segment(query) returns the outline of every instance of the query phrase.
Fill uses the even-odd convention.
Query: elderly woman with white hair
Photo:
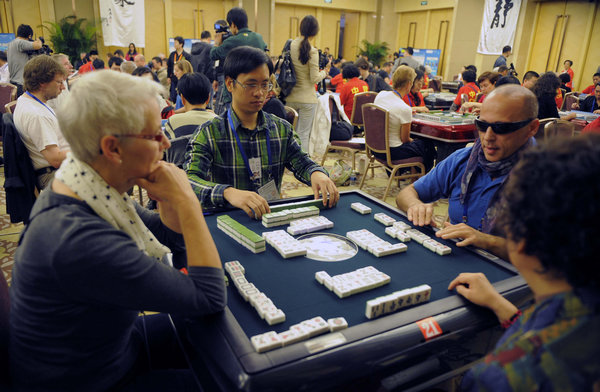
[[[171,145],[161,130],[161,119],[156,97],[159,85],[148,80],[110,71],[98,71],[82,76],[65,103],[69,109],[58,112],[59,125],[72,150],[56,173],[54,181],[40,196],[35,204],[16,253],[12,279],[10,320],[12,380],[16,390],[75,390],[90,391],[113,390],[193,390],[193,377],[177,347],[169,312],[175,316],[198,316],[222,311],[226,302],[224,279],[218,252],[203,217],[202,209],[183,171],[161,160],[163,152]],[[126,192],[136,184],[144,188],[158,203],[159,214],[148,211],[133,202]],[[168,254],[177,250],[186,250],[188,268],[185,274],[169,265]],[[163,312],[152,316],[137,316],[143,310]]]

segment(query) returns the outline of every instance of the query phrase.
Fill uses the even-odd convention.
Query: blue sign
[[[8,44],[14,40],[16,36],[12,33],[1,33],[0,36],[0,50],[6,52],[8,48]]]
[[[192,44],[201,41],[198,39],[184,39],[184,50],[190,54],[191,54]],[[175,50],[174,43],[174,38],[169,38],[169,53],[173,52]]]
[[[413,51],[413,58],[418,62],[423,65],[431,67],[432,71],[432,75],[437,75],[438,70],[441,56],[441,49],[418,49],[414,48]],[[405,51],[403,48],[400,52],[403,57]],[[400,63],[402,62],[400,59]]]

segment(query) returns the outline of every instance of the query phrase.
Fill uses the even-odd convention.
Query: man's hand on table
[[[261,219],[262,215],[271,212],[267,201],[261,196],[255,192],[251,191],[240,190],[232,187],[230,187],[224,190],[223,197],[233,206],[242,209],[247,213],[249,217],[256,219]]]
[[[407,216],[408,220],[412,222],[416,226],[421,226],[430,225],[434,227],[436,226],[434,221],[432,220],[433,212],[433,205],[429,203],[423,203],[419,201],[410,206],[407,210]]]
[[[506,249],[506,240],[501,237],[483,233],[464,223],[454,224],[456,225],[446,222],[444,224],[444,228],[436,232],[437,237],[445,239],[462,239],[455,244],[459,247],[471,245],[488,251],[503,259],[508,260],[508,253]]]
[[[323,205],[330,208],[336,205],[339,199],[339,192],[334,182],[324,173],[319,171],[316,171],[311,174],[311,184],[314,194],[314,198],[315,200],[319,198],[321,193],[323,200]]]
[[[508,320],[519,310],[515,306],[499,294],[487,279],[483,273],[461,273],[448,285],[448,290],[456,289],[457,293],[461,295],[471,302],[477,305],[487,307],[493,311],[501,322]]]

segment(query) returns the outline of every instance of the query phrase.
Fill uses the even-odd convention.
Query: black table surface
[[[368,361],[373,355],[382,356],[423,343],[426,339],[415,322],[433,315],[444,334],[482,324],[490,325],[496,323],[492,314],[468,303],[454,292],[446,290],[449,282],[461,272],[483,272],[503,295],[517,299],[529,294],[525,284],[512,265],[480,250],[456,247],[453,242],[435,239],[453,248],[451,255],[439,256],[413,241],[408,242],[408,252],[378,258],[360,248],[354,257],[340,262],[321,262],[302,257],[283,259],[269,244],[265,252],[254,254],[216,228],[216,219],[219,213],[206,217],[223,262],[237,260],[246,268],[246,277],[271,299],[286,315],[285,322],[270,326],[258,314],[237,292],[233,283],[228,287],[228,308],[221,314],[191,323],[188,330],[190,341],[200,351],[220,351],[215,370],[224,373],[237,388],[251,390],[261,383],[284,375],[292,380],[296,372],[305,366],[327,366],[353,353],[355,361]],[[352,230],[367,229],[382,239],[394,243],[399,242],[384,233],[385,226],[373,219],[374,213],[383,212],[396,219],[408,222],[402,212],[360,191],[343,192],[336,208],[321,210],[321,214],[334,222],[334,227],[323,232],[343,235]],[[255,352],[248,338],[269,331],[283,332],[291,326],[316,316],[325,318],[344,317],[350,325],[347,329],[260,354]],[[325,270],[331,276],[352,271],[370,265],[391,276],[391,282],[381,287],[341,299],[315,280],[315,272]],[[414,306],[374,320],[365,317],[366,300],[426,283],[432,287],[430,302]],[[251,219],[241,210],[224,212],[257,233],[287,228],[285,226],[266,228],[259,222]],[[351,202],[360,202],[372,208],[371,214],[361,215],[350,209]],[[417,228],[434,239],[434,231],[429,227]],[[396,343],[393,349],[385,342]]]

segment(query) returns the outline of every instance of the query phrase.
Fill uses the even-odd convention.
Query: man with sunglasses
[[[499,194],[513,166],[517,163],[521,151],[536,143],[532,137],[537,133],[539,122],[537,118],[538,107],[537,100],[534,94],[526,88],[518,85],[505,85],[494,90],[483,103],[480,116],[476,121],[479,138],[475,141],[474,146],[459,150],[440,163],[429,173],[401,191],[396,200],[398,207],[407,212],[408,217],[416,226],[435,225],[432,220],[433,208],[432,204],[435,200],[447,198],[449,202],[448,212],[450,220],[435,235],[445,239],[463,239],[456,245],[461,246],[471,245],[488,250],[503,258],[507,257],[504,238],[495,235],[494,224]]]
[[[291,170],[297,179],[312,187],[316,199],[322,194],[324,205],[333,207],[339,198],[338,190],[323,168],[317,164],[301,149],[298,137],[289,123],[262,110],[263,105],[272,86],[269,78],[274,69],[270,58],[261,50],[247,46],[243,46],[230,50],[223,67],[226,88],[232,95],[232,106],[222,116],[204,124],[195,132],[188,146],[186,162],[184,166],[192,186],[204,208],[233,206],[242,209],[251,217],[258,219],[264,214],[270,211],[268,201],[279,198],[284,168]]]

